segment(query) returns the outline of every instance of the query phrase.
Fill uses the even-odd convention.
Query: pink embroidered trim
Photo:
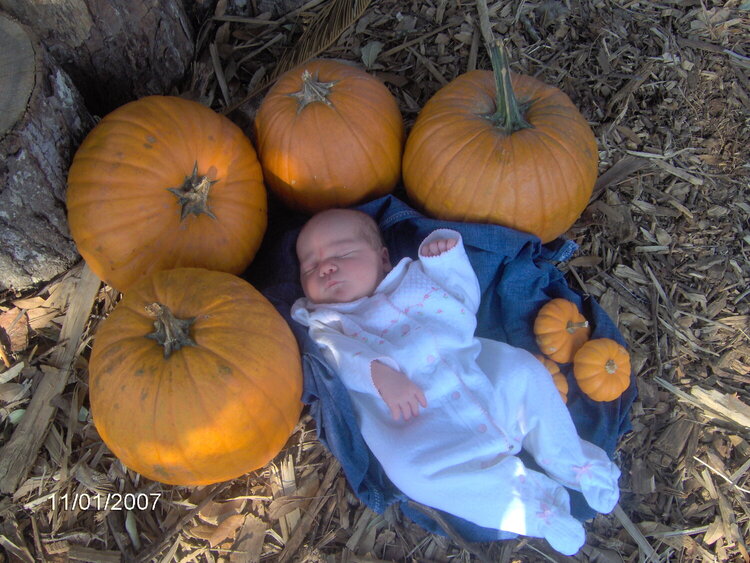
[[[580,482],[580,481],[583,476],[587,476],[591,474],[592,465],[589,461],[583,465],[579,466],[572,466],[576,474],[576,480]]]
[[[545,502],[540,502],[540,509],[536,515],[539,519],[543,520],[545,523],[549,524],[553,514],[552,508]]]

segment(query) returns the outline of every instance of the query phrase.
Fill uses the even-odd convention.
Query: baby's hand
[[[422,389],[402,373],[391,368],[375,360],[371,367],[371,372],[373,383],[390,410],[393,420],[399,420],[402,416],[405,422],[419,414],[419,405],[426,409],[427,403]]]
[[[457,239],[436,239],[423,246],[421,250],[421,255],[427,257],[437,256],[454,247],[457,243]]]

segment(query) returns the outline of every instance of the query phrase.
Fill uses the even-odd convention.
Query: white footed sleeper
[[[485,527],[546,539],[554,549],[565,554],[575,554],[586,540],[582,524],[570,515],[569,495],[565,487],[580,491],[593,509],[606,514],[613,509],[619,497],[618,479],[621,472],[600,447],[580,439],[568,412],[546,368],[529,352],[500,342],[474,337],[480,289],[458,232],[440,228],[424,240],[422,246],[440,237],[458,239],[456,246],[433,258],[420,255],[418,260],[402,259],[377,287],[373,295],[347,303],[316,304],[303,297],[292,306],[292,318],[305,325],[349,390],[363,437],[393,483],[410,498]],[[370,365],[377,360],[405,374],[424,390],[428,406],[412,419],[395,421],[372,381]],[[527,469],[517,455],[522,448],[529,452],[545,473]]]

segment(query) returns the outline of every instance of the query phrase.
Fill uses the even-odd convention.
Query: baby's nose
[[[320,272],[321,276],[324,276],[334,272],[337,270],[335,263],[332,261],[326,261],[320,268]]]

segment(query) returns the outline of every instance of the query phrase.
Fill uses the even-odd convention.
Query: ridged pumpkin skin
[[[132,286],[97,331],[90,360],[90,401],[94,423],[105,444],[126,466],[151,479],[173,485],[203,485],[232,479],[265,465],[281,450],[297,423],[301,409],[302,372],[298,347],[289,327],[273,306],[250,284],[234,275],[201,269],[185,268],[158,272]],[[155,317],[147,310],[156,302],[168,308],[177,319],[195,319],[188,331],[193,344],[175,350],[166,359],[164,348],[148,335],[155,332]]]
[[[485,117],[496,112],[496,89],[493,71],[475,70],[461,75],[442,88],[425,104],[407,138],[403,160],[403,181],[410,199],[427,214],[440,219],[498,224],[536,235],[545,243],[568,231],[588,204],[598,172],[597,144],[591,128],[566,94],[529,76],[512,74],[512,86],[520,105],[529,104],[524,116],[533,127],[507,134]]]
[[[122,106],[109,114],[88,134],[76,153],[68,177],[67,205],[70,230],[79,251],[91,269],[102,279],[123,292],[136,281],[154,271],[178,267],[200,267],[240,274],[252,261],[263,237],[267,222],[267,198],[260,165],[251,142],[233,122],[200,103],[169,96],[149,96]],[[169,188],[179,189],[197,165],[197,175],[206,179],[208,213],[188,213],[184,218],[179,196]]]
[[[576,354],[574,361],[574,376],[581,390],[593,400],[605,402],[617,399],[630,385],[631,366],[629,354],[621,345],[612,339],[604,338],[590,340],[584,344]]]
[[[566,377],[560,370],[560,368],[558,364],[552,360],[541,355],[534,354],[535,356],[545,367],[549,371],[555,385],[564,403],[567,403],[567,397],[569,390],[569,385]]]
[[[257,113],[254,124],[258,150],[267,185],[287,206],[298,211],[313,213],[333,207],[345,207],[390,193],[400,178],[404,130],[402,118],[396,100],[383,83],[359,68],[339,61],[319,59],[306,63],[283,74],[265,96]],[[326,94],[322,96],[313,93],[316,88]]]
[[[585,318],[579,311],[576,305],[570,301],[560,298],[555,298],[546,303],[540,310],[535,319],[533,330],[538,345],[542,353],[558,363],[568,363],[572,361],[579,348],[589,339],[591,331]]]

